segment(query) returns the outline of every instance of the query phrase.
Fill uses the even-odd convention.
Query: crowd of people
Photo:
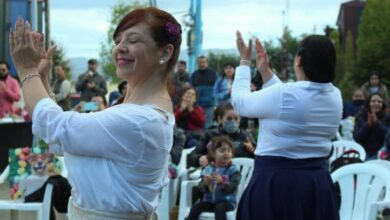
[[[188,165],[202,170],[202,178],[198,188],[200,200],[194,205],[187,219],[196,219],[202,211],[215,210],[217,219],[225,219],[225,212],[234,209],[238,204],[238,219],[257,219],[265,216],[269,219],[282,218],[298,219],[302,216],[321,216],[325,219],[337,219],[337,210],[325,159],[331,148],[331,140],[339,128],[341,117],[351,122],[350,137],[364,147],[370,159],[375,158],[389,136],[390,117],[387,112],[389,97],[387,87],[381,82],[379,73],[373,72],[368,82],[355,90],[352,101],[342,104],[340,91],[331,83],[335,76],[335,52],[333,44],[323,36],[309,36],[301,42],[294,61],[294,66],[297,82],[283,84],[270,68],[268,56],[260,41],[256,40],[256,62],[257,72],[252,79],[250,71],[252,48],[252,40],[246,45],[237,31],[237,47],[240,54],[240,66],[226,62],[222,74],[210,69],[206,55],[198,57],[198,69],[190,75],[186,69],[186,62],[178,59],[181,40],[181,26],[169,13],[153,8],[134,10],[126,15],[117,26],[113,36],[115,44],[113,55],[118,75],[123,81],[118,84],[118,90],[108,94],[106,81],[98,71],[98,61],[92,58],[88,62],[88,70],[79,76],[74,89],[80,94],[80,102],[72,107],[71,84],[66,78],[63,66],[59,65],[54,66],[55,78],[49,84],[49,70],[41,67],[41,59],[48,61],[53,55],[54,47],[49,48],[42,59],[42,49],[30,42],[42,42],[42,36],[30,31],[30,25],[19,18],[14,31],[10,36],[11,53],[21,84],[9,74],[9,64],[4,61],[0,61],[0,118],[12,114],[19,114],[14,105],[21,97],[21,88],[25,97],[26,109],[33,118],[33,133],[48,143],[52,152],[64,155],[73,189],[70,216],[74,219],[87,219],[104,216],[117,219],[131,216],[135,219],[152,219],[160,190],[164,184],[167,164],[170,156],[173,163],[179,163],[181,149],[195,147],[188,157]],[[234,199],[240,177],[237,168],[230,162],[233,157],[255,158],[255,170],[251,181],[240,202]],[[304,194],[293,194],[287,190],[292,176],[299,180],[294,187]],[[308,187],[319,193],[320,197],[314,199],[312,191],[303,190]],[[313,204],[312,210],[303,210],[304,204]],[[324,199],[323,207],[316,206],[318,198]],[[168,90],[169,80],[173,81],[173,93]],[[275,207],[281,207],[286,211],[281,214],[275,211]],[[293,206],[287,201],[296,201]],[[78,114],[84,111],[91,114]]]

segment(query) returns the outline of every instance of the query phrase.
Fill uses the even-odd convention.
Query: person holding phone
[[[64,153],[65,160],[72,189],[72,200],[70,201],[68,213],[70,219],[130,219],[137,220],[154,219],[160,193],[167,181],[169,155],[173,141],[173,128],[175,124],[171,100],[167,88],[169,75],[178,60],[181,41],[181,26],[172,15],[162,10],[150,7],[133,10],[124,16],[115,29],[113,36],[115,43],[113,57],[118,77],[128,82],[126,95],[123,103],[98,112],[91,113],[65,112],[50,98],[51,91],[48,85],[51,60],[54,52],[55,45],[44,51],[44,36],[30,29],[30,24],[19,17],[16,23],[15,30],[11,31],[9,38],[11,55],[20,78],[27,109],[33,116],[32,129],[34,134],[49,144],[52,152],[59,154]]]

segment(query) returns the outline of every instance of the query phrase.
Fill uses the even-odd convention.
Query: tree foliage
[[[112,79],[113,82],[120,82],[116,75],[116,70],[114,62],[112,59],[112,50],[114,47],[114,42],[112,38],[114,32],[117,25],[122,18],[129,12],[137,8],[141,8],[147,5],[137,0],[131,1],[129,3],[123,0],[119,0],[111,9],[111,13],[110,17],[109,22],[110,23],[105,41],[101,43],[100,57],[100,61],[103,71],[108,77]]]
[[[63,68],[65,72],[65,76],[67,79],[71,79],[72,73],[71,75],[71,70],[69,66],[69,62],[65,57],[65,50],[59,45],[58,45],[53,41],[52,40],[51,45],[57,45],[56,48],[55,52],[53,56],[53,60],[52,75],[52,79],[53,81],[55,77],[54,74],[54,67],[57,65],[61,65]]]
[[[218,72],[218,73],[222,73],[224,70],[224,65],[228,63],[232,63],[234,66],[238,66],[239,64],[239,59],[238,55],[234,54],[218,53],[210,52],[207,57],[208,59],[209,67],[214,70]]]
[[[390,1],[376,0],[367,1],[360,20],[359,31],[359,36],[357,40],[357,70],[354,75],[354,79],[359,85],[368,80],[372,71],[378,71],[381,75],[383,81],[388,85],[390,84],[390,27],[389,23],[390,19]]]

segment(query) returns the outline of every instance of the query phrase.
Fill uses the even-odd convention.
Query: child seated
[[[197,220],[202,212],[215,212],[215,219],[226,219],[226,212],[234,210],[237,204],[236,197],[237,189],[241,178],[241,174],[237,168],[232,162],[233,143],[227,136],[220,136],[212,139],[212,144],[208,150],[209,161],[212,162],[204,168],[202,172],[202,179],[198,186],[203,195],[203,199],[199,202],[195,203],[192,207],[189,216],[185,219],[190,220]]]

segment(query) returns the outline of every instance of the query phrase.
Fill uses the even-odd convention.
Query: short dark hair
[[[229,67],[235,68],[235,65],[233,64],[234,63],[228,62],[224,64],[224,68]]]
[[[96,59],[89,59],[88,62],[88,64],[97,64],[98,63]]]
[[[182,60],[179,60],[181,61],[177,61],[181,64],[187,66],[187,65],[186,61]]]
[[[218,107],[218,110],[217,114],[218,118],[216,119],[222,118],[223,118],[223,117],[226,113],[226,112],[230,110],[234,110],[233,105],[232,106],[231,102],[225,102],[221,103]]]
[[[126,86],[127,82],[128,81],[121,81],[118,85],[118,91],[121,93],[124,87]]]
[[[301,57],[301,65],[306,76],[309,80],[313,82],[324,83],[328,83],[333,81],[335,77],[336,53],[335,48],[331,40],[324,36],[320,35],[310,35],[302,40],[300,44],[300,48],[298,50],[297,55]]]
[[[208,60],[206,56],[202,55],[200,55],[200,57],[199,55],[197,59],[199,60],[200,59],[204,59]]]
[[[10,67],[10,66],[7,61],[3,60],[0,61],[0,66],[1,64],[6,65],[6,66],[9,71]]]

